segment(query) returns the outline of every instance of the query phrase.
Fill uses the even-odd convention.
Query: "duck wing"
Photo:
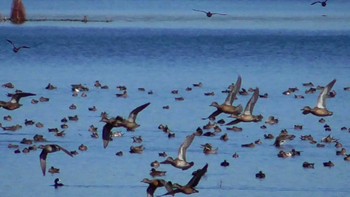
[[[157,188],[155,185],[151,184],[147,187],[146,193],[147,191],[147,197],[153,197],[154,195],[154,193]]]
[[[178,153],[179,151],[178,158],[179,160],[186,161],[186,152],[188,147],[190,146],[194,139],[195,136],[194,132],[192,135],[188,135],[185,140],[183,144],[180,147]]]
[[[5,39],[14,47],[15,47],[14,43],[10,40],[9,39]]]
[[[18,48],[18,49],[25,48],[31,48],[29,47],[24,45],[19,47]]]
[[[214,16],[214,14],[217,15],[226,15],[228,14],[220,13],[212,13]]]
[[[73,157],[73,154],[69,151],[62,147],[58,145],[55,145],[59,147],[59,150],[61,150],[67,154],[68,155],[72,157]]]
[[[103,147],[106,148],[111,140],[111,130],[113,127],[113,125],[109,123],[107,123],[103,126],[102,135],[103,143]]]
[[[48,152],[44,149],[43,149],[39,157],[40,159],[40,164],[42,171],[42,172],[45,177],[46,169],[46,160]]]
[[[216,116],[217,116],[223,112],[221,110],[217,110],[215,111],[211,114],[209,115],[208,119],[213,120],[215,120]]]
[[[194,11],[200,12],[207,13],[207,11],[195,9],[191,9]]]
[[[316,1],[314,2],[309,5],[313,5],[319,3],[323,3],[320,1]]]
[[[226,126],[234,125],[239,123],[242,121],[238,119],[236,119],[226,124]]]
[[[336,81],[336,79],[333,80],[325,87],[324,88],[320,94],[318,98],[317,105],[318,108],[326,108],[326,100],[328,97],[328,95],[330,91],[334,85]]]
[[[252,115],[253,110],[256,103],[259,97],[259,90],[257,87],[254,91],[254,93],[248,102],[246,106],[244,111],[244,115]]]
[[[238,78],[235,84],[234,83],[234,87],[231,87],[230,91],[224,103],[226,105],[232,105],[233,102],[235,98],[241,87],[241,76],[238,76]]]
[[[9,102],[14,103],[18,103],[22,97],[33,96],[37,95],[36,94],[23,92],[19,92],[21,93],[12,94],[11,97],[11,101]]]
[[[208,164],[206,164],[203,168],[198,170],[193,173],[193,177],[190,180],[186,185],[186,186],[191,187],[196,187],[198,184],[203,175],[207,172]]]
[[[139,112],[146,108],[150,103],[150,102],[147,103],[142,105],[136,108],[130,112],[128,119],[128,121],[133,122],[135,122],[137,116]]]

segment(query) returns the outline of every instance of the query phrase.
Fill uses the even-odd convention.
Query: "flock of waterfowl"
[[[213,102],[209,105],[217,109],[202,120],[209,120],[208,124],[198,127],[197,130],[187,136],[179,147],[177,156],[173,157],[169,156],[164,152],[159,153],[159,157],[167,157],[164,161],[159,162],[155,161],[151,163],[152,168],[150,174],[153,178],[151,179],[145,178],[141,181],[148,184],[147,190],[147,196],[153,196],[158,187],[165,187],[167,192],[160,196],[173,195],[179,193],[190,194],[198,192],[197,186],[201,179],[210,168],[208,163],[203,167],[194,172],[189,182],[185,185],[171,182],[173,181],[153,177],[159,177],[168,176],[165,171],[156,170],[159,166],[169,164],[174,167],[183,170],[191,169],[196,163],[187,160],[187,150],[191,145],[195,138],[202,136],[212,137],[216,136],[222,132],[221,127],[226,126],[228,131],[240,132],[243,129],[235,125],[243,123],[253,123],[262,122],[264,118],[262,114],[254,115],[254,107],[257,103],[259,98],[268,98],[268,94],[259,94],[259,88],[256,88],[247,90],[241,87],[242,83],[242,77],[238,76],[236,82],[231,84],[224,92],[227,96],[223,103]],[[121,114],[115,117],[108,116],[107,112],[101,112],[101,118],[95,122],[101,122],[105,124],[101,130],[91,124],[90,129],[92,138],[99,138],[100,133],[102,133],[102,141],[101,150],[106,149],[113,138],[120,137],[124,134],[120,132],[113,132],[113,128],[123,128],[128,132],[135,132],[140,126],[137,122],[137,117],[140,112],[147,114],[147,107],[152,104],[148,102],[133,109],[125,119]],[[38,134],[33,137],[33,140],[27,139],[23,139],[19,143],[31,146],[25,148],[21,151],[18,144],[8,144],[9,149],[15,149],[14,153],[27,153],[35,150],[39,148],[41,152],[38,156],[41,169],[44,176],[47,170],[46,166],[48,154],[61,151],[72,157],[79,153],[75,151],[70,151],[58,144],[48,143],[43,136]],[[301,109],[300,114],[308,115],[309,114],[320,117],[319,122],[324,123],[325,119],[322,117],[332,116],[333,112],[328,109],[326,105],[327,100],[336,96],[336,92],[332,89],[336,82],[335,78],[325,86],[318,86],[316,89],[312,83],[305,83],[304,86],[311,88],[305,93],[314,93],[320,89],[320,92],[315,107],[311,107],[307,106]],[[15,93],[9,93],[7,96],[11,98],[7,101],[0,101],[0,108],[3,114],[7,111],[12,111],[22,107],[24,114],[26,106],[22,106],[19,99],[26,99],[37,96],[35,94],[16,90]],[[346,150],[342,145],[339,139],[336,139],[329,135],[318,142],[310,135],[300,136],[301,140],[309,141],[319,147],[324,147],[324,143],[335,143],[337,149],[336,154],[343,156],[345,161],[350,161],[350,155],[347,155]],[[264,134],[265,139],[274,139],[273,145],[279,149],[287,142],[293,140],[297,137],[284,129],[276,138],[271,134]],[[79,84],[72,84],[72,96],[75,97],[81,93],[82,97],[87,96],[90,88]],[[301,151],[296,150],[288,151],[281,149],[277,156],[283,158],[295,157],[301,155]],[[218,154],[218,148],[214,147],[209,143],[201,145],[204,154]],[[233,105],[234,101],[240,96],[251,95],[251,97],[243,110],[242,104]],[[278,124],[278,118],[271,116],[266,118],[264,123],[261,127],[263,130],[268,125]],[[1,128],[6,132],[15,132],[21,129],[22,125],[7,126],[0,124]],[[160,124],[157,128],[168,134],[169,138],[175,137],[175,133],[165,125]],[[69,126],[65,123],[69,120],[76,121],[80,118],[76,115],[61,119],[62,124],[60,128],[64,129]],[[144,150],[143,145],[130,147],[130,153],[142,154]],[[261,139],[254,142],[240,145],[243,147],[252,148],[262,143]],[[60,132],[58,128],[48,128],[48,132],[53,132],[57,136],[64,136],[64,131]],[[39,123],[26,119],[24,125],[31,125],[35,124],[38,128],[43,127],[43,123]],[[233,121],[226,123],[224,119],[217,119],[221,114],[225,114],[230,118],[234,118]],[[291,95],[298,91],[297,88],[290,88],[282,94]],[[2,85],[3,88],[12,90],[16,87],[9,82]],[[302,165],[305,168],[314,168],[314,163],[305,161]],[[267,176],[261,170],[256,173],[256,178],[263,179]],[[142,143],[142,136],[133,136],[133,143]],[[59,173],[61,170],[52,166],[47,171],[51,173]],[[99,81],[95,81],[94,87],[99,88],[108,89],[108,86],[102,86]],[[54,91],[58,88],[52,84],[48,84],[45,89]],[[11,115],[5,115],[2,119],[6,122],[12,122]],[[333,161],[327,161],[322,164],[328,167],[334,167]],[[54,186],[57,188],[64,185],[56,178]],[[80,151],[87,151],[88,147],[82,144],[78,147]],[[219,164],[224,167],[228,167],[231,164],[225,160]],[[227,133],[220,136],[220,140],[227,141],[228,137]],[[127,92],[127,87],[118,85],[117,89]],[[303,130],[303,125],[295,125],[294,130]],[[40,97],[40,102],[48,102],[50,98]],[[92,106],[88,111],[97,111],[96,106]],[[115,156],[123,156],[123,151],[118,151]],[[201,83],[192,85],[200,88],[204,85]],[[31,102],[33,104],[39,103],[34,97]],[[73,110],[77,107],[73,104],[68,108]],[[236,153],[231,156],[238,159],[239,155]],[[32,145],[33,142],[42,144],[40,146]],[[345,87],[343,91],[349,91],[350,87]],[[164,106],[163,109],[168,110],[170,106]],[[325,130],[330,129],[329,125],[325,126]],[[186,91],[191,91],[192,87],[188,87]],[[177,100],[175,97],[175,102],[181,102],[184,100]],[[301,98],[295,94],[296,100]],[[350,130],[345,126],[342,130]],[[142,87],[138,91],[145,91]],[[177,94],[174,90],[173,94]]]

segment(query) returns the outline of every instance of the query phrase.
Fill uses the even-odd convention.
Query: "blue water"
[[[185,172],[163,164],[158,169],[168,171],[165,180],[185,184],[191,177],[192,171],[209,164],[208,172],[197,187],[199,193],[192,196],[318,196],[346,196],[349,191],[348,186],[350,164],[335,154],[336,149],[332,143],[320,148],[299,139],[301,135],[311,134],[318,141],[330,134],[341,142],[345,148],[349,149],[349,133],[339,129],[344,126],[350,128],[348,117],[350,94],[342,89],[350,86],[349,75],[350,33],[348,24],[350,1],[330,1],[326,8],[319,6],[310,6],[308,1],[230,1],[146,1],[83,1],[52,1],[48,3],[35,0],[25,2],[28,18],[82,18],[85,14],[91,19],[112,19],[111,23],[51,22],[28,22],[20,26],[0,22],[0,84],[12,82],[16,89],[1,88],[0,100],[7,100],[6,93],[12,93],[17,89],[38,94],[21,100],[23,107],[14,111],[0,110],[0,117],[11,114],[13,121],[0,121],[5,126],[20,124],[24,127],[17,132],[0,132],[0,147],[3,157],[0,161],[2,180],[0,184],[1,196],[146,196],[147,185],[140,182],[143,178],[149,178],[150,163],[155,160],[163,161],[157,154],[164,151],[170,156],[176,157],[178,148],[186,136],[209,122],[201,119],[216,110],[208,105],[213,101],[223,102],[226,95],[220,92],[242,75],[242,88],[259,87],[261,93],[269,93],[269,99],[259,98],[253,113],[264,115],[261,123],[240,123],[243,132],[227,131],[225,126],[221,126],[223,131],[215,137],[196,137],[187,154],[188,161],[195,161],[195,166]],[[71,158],[62,152],[50,154],[47,160],[47,168],[54,166],[60,168],[60,174],[42,176],[39,161],[40,150],[26,154],[14,154],[12,149],[7,148],[8,143],[19,144],[21,150],[26,146],[19,143],[23,138],[31,138],[36,134],[41,134],[51,143],[56,143],[70,150],[77,150],[80,144],[86,144],[89,150]],[[137,122],[141,125],[134,134],[118,127],[113,130],[124,132],[124,137],[114,139],[107,149],[103,149],[101,139],[90,138],[89,125],[95,125],[101,135],[103,125],[100,121],[100,112],[106,112],[111,116],[126,116],[133,108],[150,101],[150,106],[140,113]],[[316,85],[325,85],[334,79],[338,79],[333,89],[338,93],[335,98],[327,100],[327,106],[335,115],[324,119],[332,128],[331,132],[325,131],[318,117],[302,114],[300,109],[307,105],[315,106],[319,92],[309,95],[301,84],[312,81]],[[273,147],[273,140],[265,140],[263,134],[271,133],[276,137],[284,128],[297,137],[280,149]],[[79,115],[79,122],[69,122],[65,137],[59,138],[48,132],[48,128],[60,127],[62,117]],[[132,142],[131,136],[143,136],[144,154],[135,155],[128,152]],[[71,84],[83,84],[91,88],[86,97],[72,97]],[[283,159],[276,157],[279,150],[289,151],[293,148],[304,152],[298,157]],[[200,144],[209,143],[220,149],[217,155],[203,155]],[[5,39],[9,39],[20,45],[27,45],[31,47],[14,54]],[[306,96],[301,100],[281,94],[290,87],[297,87],[301,90],[295,94]],[[161,124],[165,124],[176,133],[176,138],[170,139],[157,128]],[[279,119],[279,123],[264,130],[260,128],[271,114]],[[119,85],[127,85],[129,97],[125,99],[115,97]],[[193,8],[229,14],[208,18],[202,13],[192,11]],[[0,12],[3,16],[9,15],[10,2],[1,1]],[[253,142],[259,138],[264,143],[251,149],[242,148],[241,144]],[[45,124],[44,128],[23,125],[26,118]],[[66,184],[63,188],[55,189],[51,186],[57,176]],[[51,99],[46,103],[30,104],[32,98],[39,99],[42,95]],[[234,103],[245,105],[251,96],[239,96]],[[315,162],[315,169],[302,169],[303,161]],[[110,87],[106,90],[95,88],[93,84],[97,80]],[[266,173],[267,178],[263,180],[254,179],[259,169]],[[187,87],[203,82],[203,87],[185,91]],[[332,168],[323,167],[322,163],[330,160],[336,165]],[[49,82],[59,88],[52,91],[44,89]],[[226,143],[218,139],[224,132],[230,136]],[[304,126],[303,131],[296,131],[292,128],[296,123]],[[219,165],[225,159],[231,163],[226,169]],[[156,189],[155,195],[165,194],[165,188]],[[184,96],[185,101],[174,101],[176,96]],[[124,157],[115,156],[116,151],[124,151]],[[221,114],[217,119],[232,120],[225,115]],[[70,104],[77,104],[77,110],[69,110]],[[216,96],[203,96],[207,92],[214,92]],[[95,104],[97,112],[87,111]],[[169,93],[175,89],[179,90],[179,95]],[[231,158],[236,151],[240,158]],[[146,88],[146,92],[138,91],[140,87]],[[170,110],[161,109],[169,104]],[[146,93],[151,90],[155,93],[151,95]]]

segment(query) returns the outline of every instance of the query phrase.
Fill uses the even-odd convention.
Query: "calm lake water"
[[[21,124],[23,128],[15,132],[0,131],[0,148],[3,157],[0,162],[2,180],[0,184],[1,196],[146,196],[147,185],[140,182],[143,178],[150,178],[150,162],[165,160],[157,155],[164,151],[170,156],[176,157],[178,149],[185,137],[209,122],[203,119],[216,109],[209,106],[214,100],[222,104],[227,96],[222,92],[241,75],[243,89],[259,87],[261,94],[268,93],[268,98],[259,98],[253,114],[261,114],[265,117],[260,123],[240,123],[243,132],[228,131],[226,126],[221,125],[222,132],[213,137],[197,136],[188,150],[187,159],[195,162],[195,166],[185,172],[163,164],[157,169],[167,171],[167,175],[163,179],[186,185],[192,172],[208,163],[208,171],[197,187],[200,193],[190,195],[204,197],[251,196],[345,196],[350,192],[348,188],[350,164],[336,154],[335,143],[327,143],[323,149],[301,140],[299,136],[311,134],[319,144],[326,135],[331,135],[342,143],[344,148],[349,149],[350,140],[348,131],[341,131],[342,127],[349,127],[350,92],[344,91],[344,87],[350,86],[349,76],[350,33],[348,24],[350,1],[329,1],[325,8],[319,5],[310,6],[311,1],[188,1],[103,1],[89,0],[84,3],[66,0],[45,2],[35,0],[25,3],[28,18],[36,19],[40,18],[57,19],[67,18],[82,19],[85,15],[92,20],[113,20],[109,23],[91,22],[28,22],[20,26],[0,22],[0,85],[11,82],[15,85],[14,89],[1,88],[0,100],[8,100],[7,93],[13,93],[16,89],[33,93],[37,96],[21,98],[22,107],[12,112],[0,108],[1,125],[6,126]],[[148,102],[152,104],[138,115],[137,121],[141,126],[133,133],[121,128],[112,129],[124,133],[122,138],[115,138],[104,150],[101,138],[96,139],[90,138],[89,125],[97,126],[100,136],[104,125],[100,120],[100,112],[107,112],[111,118],[118,115],[126,117],[132,109]],[[49,142],[36,144],[56,143],[69,150],[76,150],[80,153],[72,158],[61,152],[48,154],[47,168],[53,166],[61,169],[59,174],[43,176],[39,164],[39,150],[27,153],[14,154],[14,149],[7,148],[8,144],[18,144],[21,150],[29,145],[19,144],[24,137],[32,139],[35,134],[42,134]],[[308,82],[324,86],[334,79],[338,80],[333,88],[337,92],[336,97],[327,100],[327,107],[335,114],[325,118],[326,123],[319,123],[319,117],[303,115],[300,109],[307,105],[315,106],[320,90],[313,94],[306,94],[302,84]],[[272,133],[276,137],[284,128],[297,137],[280,148],[273,147],[274,140],[264,139],[264,134]],[[131,136],[143,136],[144,154],[129,154],[130,146],[134,146]],[[88,87],[87,97],[72,97],[71,84],[82,84]],[[293,148],[302,151],[301,156],[283,159],[276,156],[280,150],[289,151]],[[210,143],[219,150],[216,155],[204,155],[200,144]],[[300,88],[296,95],[303,95],[305,99],[295,99],[294,95],[286,96],[281,93],[291,87]],[[76,115],[80,118],[77,122],[69,121],[67,130],[60,128],[62,118]],[[170,139],[157,127],[161,124],[168,125],[177,137]],[[9,15],[11,2],[1,1],[0,12],[4,17]],[[6,39],[12,40],[17,46],[26,45],[31,49],[22,49],[15,54]],[[227,14],[207,18],[204,13],[196,12],[191,9],[198,9]],[[127,86],[128,98],[117,98],[115,94],[121,93],[116,86]],[[58,128],[67,132],[63,138],[48,132],[48,128]],[[233,103],[245,106],[251,95],[239,96]],[[56,176],[66,185],[58,190],[51,186]],[[43,128],[24,125],[25,119],[43,123]],[[242,145],[259,139],[263,142],[254,148],[243,148]],[[279,119],[279,123],[271,126],[264,123],[270,115]],[[305,161],[315,163],[315,169],[305,169],[301,166]],[[258,180],[254,176],[260,170],[266,173],[266,179]],[[98,80],[110,89],[95,88],[93,83]],[[49,102],[31,103],[31,99],[50,98]],[[217,118],[228,122],[233,119],[221,113]],[[80,144],[88,145],[88,151],[84,152],[77,150]],[[329,161],[336,164],[333,168],[324,167],[322,163]],[[219,137],[226,132],[230,139],[224,143]],[[55,91],[44,89],[50,83],[58,87]],[[225,168],[219,165],[224,159],[231,163]],[[155,191],[155,196],[166,192],[163,187]],[[11,114],[13,121],[6,121],[1,118]],[[294,130],[294,125],[303,125],[303,131]],[[324,124],[330,125],[333,131],[325,131]],[[123,150],[124,156],[118,157],[114,154]],[[71,104],[76,104],[77,110],[68,109]],[[91,106],[96,106],[97,112],[88,111]],[[192,87],[195,83],[203,83],[202,87]],[[179,90],[179,95],[171,94],[171,90]],[[239,153],[239,158],[232,158],[233,153]],[[185,101],[175,101],[181,95]],[[213,91],[215,96],[204,96]],[[138,91],[140,87],[145,88],[145,92]],[[166,105],[170,106],[168,110],[161,108]],[[193,91],[185,91],[190,86]],[[265,124],[268,129],[260,129]]]

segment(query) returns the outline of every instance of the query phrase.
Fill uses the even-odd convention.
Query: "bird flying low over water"
[[[67,150],[56,144],[49,144],[44,146],[41,153],[39,157],[40,159],[40,165],[44,176],[45,176],[46,170],[46,163],[47,155],[54,152],[61,151],[61,150],[70,156],[73,157],[73,154]]]
[[[242,106],[243,105],[233,106],[232,104],[235,99],[237,94],[239,91],[241,87],[241,76],[238,76],[238,78],[234,86],[231,86],[230,89],[229,93],[226,98],[224,103],[220,105],[216,102],[212,102],[210,106],[213,106],[217,108],[217,110],[212,113],[208,118],[211,120],[215,120],[215,117],[220,114],[223,113],[229,114],[233,114],[237,115],[241,113],[243,109]]]
[[[31,48],[29,47],[24,45],[19,47],[16,47],[16,46],[12,41],[7,39],[7,40],[13,47],[13,52],[15,53],[19,52],[20,49],[25,48]]]
[[[177,193],[181,193],[189,195],[190,194],[194,193],[198,193],[199,191],[196,189],[195,188],[198,184],[201,179],[207,171],[208,165],[207,163],[203,168],[197,170],[192,173],[193,176],[192,177],[186,185],[181,185],[176,183],[171,185],[172,190],[167,189],[168,192],[159,196],[165,196],[170,195],[174,196]]]
[[[149,180],[151,179],[144,178],[141,182],[149,184],[146,191],[147,193],[147,197],[154,197],[154,193],[157,188],[160,187],[165,187],[168,192],[172,191],[172,183],[163,179],[155,179]]]
[[[103,117],[101,121],[106,123],[103,128],[102,135],[104,149],[105,148],[108,146],[109,141],[113,140],[112,139],[111,137],[112,133],[112,128],[117,127],[123,127],[127,129],[127,131],[134,131],[137,127],[141,126],[140,125],[136,123],[136,119],[139,112],[145,109],[150,103],[149,102],[147,103],[142,105],[136,108],[130,112],[128,119],[127,119],[122,118],[124,117],[118,116],[115,118],[108,119]]]
[[[327,4],[327,1],[329,0],[324,0],[326,1],[316,1],[312,3],[310,4],[312,5],[316,5],[314,4],[320,3],[324,8]]]
[[[168,158],[164,161],[159,163],[164,164],[170,164],[176,168],[183,169],[181,170],[186,170],[190,168],[194,165],[194,162],[187,162],[186,157],[186,151],[193,141],[195,137],[195,136],[194,132],[192,135],[188,135],[183,143],[180,147],[178,151],[178,156],[175,160],[171,157],[166,157]]]
[[[312,108],[308,106],[305,106],[302,110],[304,115],[311,113],[312,114],[316,116],[329,116],[333,115],[333,112],[329,111],[326,107],[326,99],[330,96],[328,96],[330,92],[336,81],[336,79],[334,79],[325,87],[324,88],[318,97],[318,99],[316,107]]]
[[[253,110],[256,103],[259,97],[259,90],[260,89],[256,88],[252,96],[248,102],[242,114],[238,115],[230,115],[235,118],[237,118],[236,119],[226,124],[227,125],[232,125],[237,124],[240,122],[260,122],[263,118],[263,116],[259,114],[260,115],[253,115]]]
[[[21,92],[19,93],[11,94],[7,95],[11,97],[11,100],[6,102],[7,101],[0,101],[0,109],[1,107],[7,110],[13,110],[17,109],[23,105],[19,103],[19,102],[22,97],[33,96],[37,95],[36,94],[30,93]]]
[[[219,13],[215,13],[208,11],[201,10],[195,9],[191,9],[194,11],[201,12],[205,13],[207,17],[212,17],[214,15],[226,15],[228,14]]]

